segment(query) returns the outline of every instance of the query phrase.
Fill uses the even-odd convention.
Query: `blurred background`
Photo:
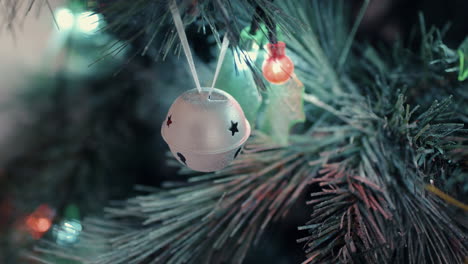
[[[55,30],[53,26],[51,13],[44,10],[40,12],[33,12],[22,21],[21,24],[14,26],[14,32],[10,31],[6,23],[8,18],[5,12],[0,13],[2,24],[0,28],[0,98],[2,105],[9,102],[14,93],[15,87],[20,87],[25,85],[25,77],[30,73],[34,72],[44,64],[44,55],[50,43],[50,39]],[[8,120],[8,116],[3,110],[1,113],[0,135],[3,139],[11,125]],[[53,8],[57,8],[63,5],[65,1],[51,1]]]
[[[135,192],[132,186],[137,185],[157,186],[166,179],[184,179],[175,174],[175,168],[166,164],[166,147],[159,135],[159,128],[169,106],[179,94],[192,86],[192,81],[187,71],[185,60],[169,55],[165,61],[156,60],[156,51],[149,51],[145,56],[135,55],[146,43],[144,37],[135,39],[130,45],[118,48],[130,39],[131,34],[117,35],[99,30],[101,23],[112,23],[112,18],[102,14],[90,15],[86,9],[105,4],[109,1],[92,1],[94,6],[65,7],[65,1],[50,0],[51,8],[55,14],[56,24],[48,7],[40,2],[27,13],[27,5],[18,6],[18,18],[13,25],[8,23],[11,10],[0,10],[0,263],[20,263],[17,257],[36,240],[44,236],[50,236],[60,243],[74,243],[81,229],[79,221],[84,216],[99,213],[105,205],[112,201],[131,197]],[[384,46],[394,45],[397,40],[407,40],[419,22],[418,12],[423,12],[427,25],[442,28],[450,23],[445,39],[448,46],[455,49],[468,34],[466,19],[468,1],[464,0],[372,0],[358,33],[358,39]],[[269,241],[253,249],[245,263],[257,263],[261,260],[273,263],[299,263],[302,259],[302,250],[294,242],[299,236],[296,229],[310,213],[295,209],[286,222],[271,228],[276,231],[268,233],[263,241]],[[190,28],[188,34],[194,49],[200,76],[214,68],[216,50],[213,40]],[[128,32],[135,32],[142,22],[136,19],[128,25]],[[363,1],[354,0],[352,13],[357,14]],[[112,56],[107,56],[109,48],[118,51]]]

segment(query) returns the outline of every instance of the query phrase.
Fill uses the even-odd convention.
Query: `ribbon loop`
[[[194,80],[197,88],[200,93],[201,91],[201,87],[199,79],[196,70],[192,54],[189,45],[186,34],[184,28],[184,24],[183,24],[179,10],[177,6],[176,0],[172,0],[170,3],[170,10],[172,14],[175,26],[183,48],[185,54]]]
[[[176,0],[172,0],[170,3],[170,10],[172,14],[175,26],[188,62],[189,66],[191,72],[197,88],[200,93],[201,91],[201,87],[199,79],[196,70],[193,58],[187,38],[185,31],[183,22],[181,17],[180,12],[177,6]],[[210,89],[209,94],[213,91],[215,85],[223,62],[225,57],[226,52],[228,48],[229,44],[228,34],[226,33],[223,40],[213,81]]]
[[[217,65],[215,73],[211,87],[210,91],[210,95],[212,91],[213,90],[217,80],[219,73],[225,57],[225,55],[229,45],[229,40],[227,36],[228,34],[226,33],[223,39],[223,40]]]

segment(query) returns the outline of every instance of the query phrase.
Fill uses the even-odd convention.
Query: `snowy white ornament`
[[[172,153],[181,163],[196,171],[209,172],[220,170],[230,164],[239,154],[244,144],[250,136],[251,129],[240,105],[231,95],[221,90],[214,88],[202,88],[200,92],[196,89],[189,90],[178,97],[172,105],[162,126],[161,132],[164,139],[169,146]]]

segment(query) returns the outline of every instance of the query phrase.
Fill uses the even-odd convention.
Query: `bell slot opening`
[[[208,100],[213,101],[226,101],[227,99],[227,97],[222,94],[216,93],[212,93],[208,96]]]

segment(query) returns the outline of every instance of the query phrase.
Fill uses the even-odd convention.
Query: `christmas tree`
[[[383,7],[386,1],[302,0],[139,0],[70,1],[60,9],[54,10],[48,1],[4,1],[5,28],[14,34],[25,13],[44,6],[49,8],[60,34],[48,57],[51,63],[30,77],[30,86],[22,90],[14,105],[29,115],[27,119],[18,121],[13,133],[3,143],[0,177],[0,240],[0,262],[17,263],[271,263],[461,263],[467,262],[468,132],[468,38],[463,27],[463,15],[453,17],[453,26],[437,28],[429,25],[424,13],[412,12],[407,22],[415,27],[401,29],[397,23],[382,23],[378,29],[372,29],[372,9]],[[455,10],[466,10],[466,3],[453,3]]]

